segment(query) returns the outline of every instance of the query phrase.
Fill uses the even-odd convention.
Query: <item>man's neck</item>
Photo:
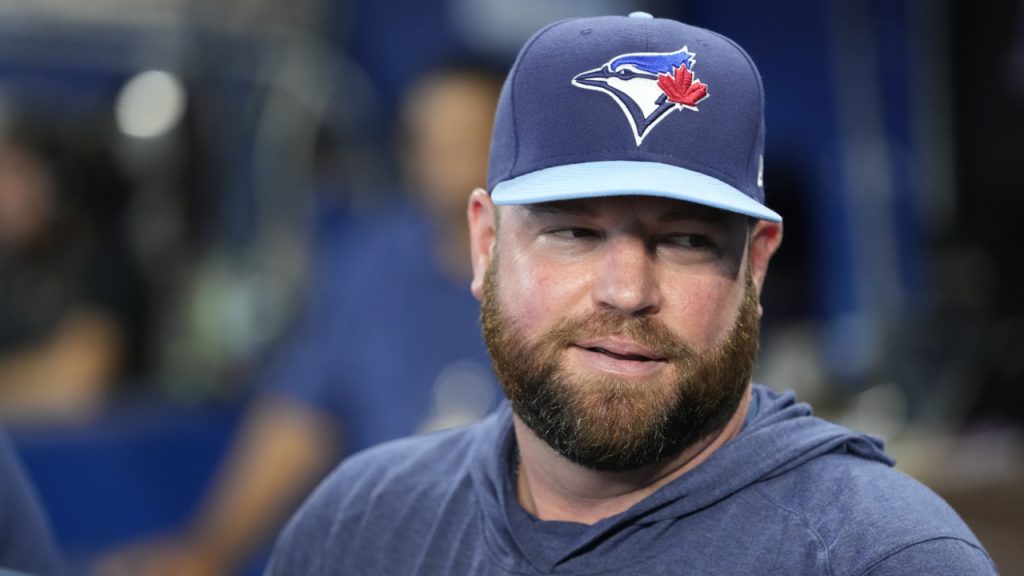
[[[746,417],[750,400],[749,387],[734,414],[720,431],[694,444],[669,461],[626,472],[604,472],[592,470],[572,462],[559,454],[538,437],[515,415],[513,420],[520,456],[516,478],[517,497],[521,505],[529,512],[542,520],[553,520],[592,524],[628,509],[668,483],[695,468],[741,431]]]

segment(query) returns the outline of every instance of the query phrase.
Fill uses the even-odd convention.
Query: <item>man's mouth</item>
[[[649,361],[653,361],[656,359],[645,356],[636,354],[621,354],[599,347],[589,347],[585,349],[590,351],[604,354],[617,359],[646,362]]]
[[[588,351],[605,355],[614,359],[641,362],[651,362],[666,361],[665,357],[653,350],[630,341],[613,338],[599,338],[576,342],[575,345]]]

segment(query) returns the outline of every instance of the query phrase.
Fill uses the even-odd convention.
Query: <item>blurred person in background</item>
[[[138,328],[143,312],[143,292],[140,277],[114,231],[118,228],[89,204],[94,199],[94,179],[85,173],[75,173],[75,163],[55,152],[57,144],[18,126],[0,135],[0,415],[11,424],[84,420],[99,411],[129,367],[141,340]]]
[[[264,385],[249,409],[208,494],[188,525],[178,533],[115,550],[97,562],[94,572],[104,575],[212,575],[239,573],[248,559],[264,545],[310,489],[341,456],[398,436],[465,423],[483,416],[495,405],[498,396],[477,324],[478,309],[470,291],[469,243],[464,211],[468,192],[486,182],[487,153],[493,115],[501,85],[501,73],[479,64],[462,62],[444,65],[423,76],[404,96],[400,114],[401,131],[398,154],[410,202],[391,206],[320,238],[313,282],[304,313],[276,360],[261,378]]]

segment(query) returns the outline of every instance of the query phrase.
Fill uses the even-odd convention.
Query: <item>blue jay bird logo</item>
[[[598,68],[577,74],[572,80],[573,85],[584,89],[601,91],[612,97],[624,112],[632,127],[637,147],[653,127],[675,110],[687,109],[697,111],[697,104],[709,96],[707,85],[694,78],[692,71],[697,57],[685,46],[678,51],[669,53],[633,53],[617,56]]]

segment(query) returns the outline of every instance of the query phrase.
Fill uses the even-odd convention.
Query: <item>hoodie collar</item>
[[[627,540],[644,547],[643,529],[664,520],[681,518],[712,505],[753,484],[782,474],[829,452],[845,451],[860,457],[893,465],[893,460],[884,453],[881,440],[814,417],[808,404],[796,402],[793,393],[778,394],[755,383],[749,414],[742,431],[697,467],[669,483],[628,510],[580,530],[565,542],[564,554],[553,560],[554,564],[580,561],[580,568],[609,567],[601,543],[614,541],[618,559]],[[473,479],[484,516],[484,538],[503,567],[512,571],[549,571],[553,561],[545,561],[538,548],[541,532],[515,528],[529,525],[514,517],[526,513],[516,499],[514,487],[517,451],[510,409],[506,401],[484,423],[473,448]]]

